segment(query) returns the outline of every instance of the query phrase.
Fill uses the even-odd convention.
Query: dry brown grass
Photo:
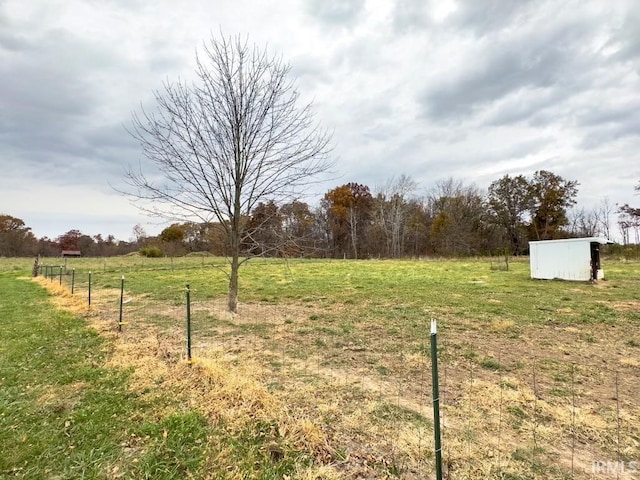
[[[626,301],[624,302],[615,302],[611,305],[616,311],[623,312],[640,312],[640,301]]]
[[[37,277],[32,279],[39,284],[52,294],[51,300],[53,304],[60,308],[67,310],[79,315],[85,315],[90,311],[86,300],[77,295],[72,295],[70,291],[63,285],[59,285],[59,283],[42,277]]]

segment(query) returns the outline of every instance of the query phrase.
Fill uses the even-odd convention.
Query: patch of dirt
[[[73,384],[61,385],[48,385],[40,396],[36,401],[37,405],[43,408],[59,413],[67,412],[71,411],[76,403],[80,400],[82,392],[86,387],[86,384],[82,382],[71,383]]]
[[[574,312],[572,308],[568,307],[562,307],[564,308],[559,308],[555,310],[556,313],[565,314],[574,314]]]
[[[609,304],[612,308],[618,312],[624,312],[622,313],[631,312],[636,313],[640,312],[640,301],[626,301],[624,302],[616,302]]]

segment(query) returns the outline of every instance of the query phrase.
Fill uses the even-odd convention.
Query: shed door
[[[597,242],[591,242],[590,246],[591,256],[591,280],[597,280],[597,275],[600,268],[600,259],[599,250],[600,244]]]

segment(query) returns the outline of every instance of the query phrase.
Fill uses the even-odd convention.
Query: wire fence
[[[51,281],[63,285],[76,296],[86,299],[87,308],[110,320],[123,339],[132,343],[151,336],[157,343],[158,355],[170,363],[225,361],[227,365],[255,365],[255,373],[270,391],[286,399],[290,413],[310,419],[333,446],[330,461],[352,478],[430,478],[435,471],[429,319],[417,316],[400,305],[390,306],[389,323],[384,325],[348,315],[348,305],[317,306],[313,301],[291,304],[258,303],[241,305],[237,314],[229,313],[221,297],[203,287],[178,283],[169,287],[144,274],[145,266],[123,269],[105,264],[103,269],[90,271],[40,265],[37,272]],[[475,331],[458,332],[442,323],[439,351],[440,414],[442,421],[442,451],[445,479],[499,478],[504,479],[555,478],[638,478],[640,463],[640,406],[638,393],[640,365],[632,358],[613,367],[583,357],[575,358],[561,351],[541,355],[529,353],[527,345],[510,342],[487,344],[485,334]],[[201,265],[191,264],[188,268],[212,267],[203,260]],[[160,270],[152,263],[148,270]]]

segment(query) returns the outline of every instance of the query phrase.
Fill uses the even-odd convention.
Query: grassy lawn
[[[0,475],[9,478],[146,478],[184,478],[190,473],[197,471],[205,455],[205,440],[210,430],[203,416],[192,410],[182,409],[174,402],[150,402],[128,390],[130,370],[104,367],[112,348],[110,342],[101,337],[82,320],[67,312],[54,308],[46,291],[27,279],[0,273],[0,289],[3,293],[0,302],[0,376],[2,383],[0,394],[0,443],[2,447],[0,458]],[[166,409],[173,413],[157,416]]]
[[[4,318],[20,318],[3,325],[3,338],[18,337],[2,350],[19,356],[21,342],[33,334],[46,346],[59,333],[61,344],[70,349],[64,365],[78,365],[78,379],[52,381],[52,372],[35,379],[14,360],[3,363],[3,379],[14,366],[31,388],[22,385],[14,396],[39,412],[45,391],[31,393],[46,384],[71,385],[52,394],[73,413],[88,390],[118,391],[124,413],[114,411],[119,402],[105,401],[105,425],[99,428],[101,450],[78,446],[66,433],[80,421],[64,410],[57,416],[58,436],[43,443],[83,459],[99,455],[94,477],[114,469],[134,476],[157,469],[154,478],[172,478],[170,472],[215,478],[426,478],[433,470],[430,404],[429,322],[434,317],[439,324],[444,453],[452,478],[565,479],[591,478],[592,461],[637,460],[640,453],[640,403],[636,398],[640,374],[640,263],[604,259],[605,281],[593,283],[530,280],[527,259],[511,262],[509,271],[494,269],[488,259],[406,261],[252,260],[241,269],[239,314],[225,312],[226,279],[223,258],[149,259],[122,257],[110,259],[68,259],[68,270],[76,268],[75,293],[68,306],[76,316],[53,309],[42,290],[15,275],[28,272],[33,263],[0,261],[10,294],[3,297]],[[171,435],[184,416],[195,439],[191,460],[172,466],[168,450],[184,448],[189,439]],[[194,367],[185,363],[185,284],[191,285]],[[17,453],[2,471],[23,467],[34,457],[17,428],[8,428]],[[116,333],[121,275],[125,275],[124,332]],[[42,318],[67,319],[72,327],[52,327],[53,332],[39,332]],[[33,332],[24,335],[23,308],[30,315]],[[86,305],[89,270],[92,274],[92,306]],[[62,460],[53,463],[59,475],[68,475]],[[18,308],[24,290],[35,296]],[[55,292],[59,278],[42,283]],[[29,341],[23,358],[35,358]],[[140,420],[119,423],[120,416]],[[38,417],[38,425],[55,419]],[[84,368],[96,377],[81,377]],[[134,446],[125,446],[133,432]],[[63,355],[59,344],[52,353]]]

